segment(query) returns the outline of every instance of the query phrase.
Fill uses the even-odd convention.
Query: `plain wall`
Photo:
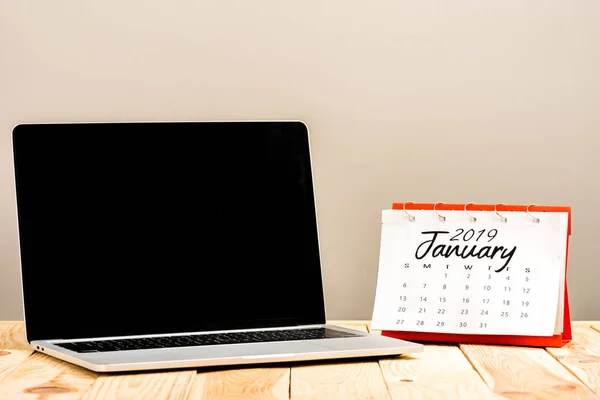
[[[595,0],[476,1],[472,0],[386,0],[372,1],[310,0],[137,1],[0,1],[0,320],[22,319],[15,203],[12,172],[11,129],[18,122],[249,119],[303,119],[311,129],[327,313],[331,319],[371,319],[376,282],[382,209],[397,201],[523,203],[571,205],[574,213],[568,277],[573,319],[600,319],[600,304],[597,227],[600,222],[598,179],[600,159],[600,2]]]

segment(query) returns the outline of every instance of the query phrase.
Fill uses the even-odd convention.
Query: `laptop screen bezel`
[[[263,124],[286,124],[307,137],[309,143],[310,137],[308,126],[302,121],[288,120],[286,121],[205,121],[167,122],[147,121],[125,122],[121,121],[115,122],[71,122],[49,123],[24,123],[16,125],[13,129],[12,136],[14,176],[14,185],[16,205],[19,259],[21,274],[21,289],[26,338],[28,342],[39,340],[66,339],[62,337],[56,337],[51,334],[52,328],[44,329],[32,328],[32,315],[28,311],[33,304],[43,302],[43,299],[36,298],[36,294],[31,292],[29,282],[36,279],[36,274],[28,270],[29,266],[22,263],[21,252],[25,250],[20,240],[21,230],[20,221],[22,214],[27,211],[22,208],[19,202],[19,191],[18,160],[20,148],[15,144],[17,135],[40,134],[57,134],[61,126],[67,125],[71,126],[76,125],[84,129],[86,125],[109,125],[130,126],[134,129],[141,124],[197,124],[210,123],[231,124],[242,123]],[[312,185],[309,191],[309,195],[312,199],[315,217],[316,238],[319,255],[319,266],[320,270],[319,279],[320,293],[310,293],[321,296],[318,300],[319,306],[312,310],[309,318],[301,320],[279,320],[243,321],[243,329],[250,329],[300,325],[317,325],[326,323],[324,294],[322,272],[320,261],[320,244],[316,216],[316,200],[314,184],[311,149],[309,145],[307,157],[310,163],[309,176]],[[48,309],[47,313],[60,313],[62,310]],[[165,332],[149,332],[146,334],[160,334]],[[216,325],[214,329],[221,330]],[[206,328],[197,331],[206,331]],[[35,306],[39,308],[39,303]]]

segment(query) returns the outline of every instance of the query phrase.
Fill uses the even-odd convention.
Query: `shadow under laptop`
[[[195,368],[182,368],[154,369],[126,372],[105,372],[96,374],[98,377],[123,376],[128,376],[132,377],[153,374],[174,374],[194,371],[198,374],[222,373],[232,373],[257,370],[296,369],[308,367],[325,367],[329,366],[338,368],[342,365],[346,365],[350,366],[367,363],[377,363],[383,361],[407,361],[416,359],[419,355],[409,354],[395,356],[379,356],[367,357],[345,358],[322,360],[283,362],[244,364],[234,365],[214,366]]]
[[[344,358],[321,360],[282,362],[251,364],[220,366],[204,367],[196,369],[197,373],[201,373],[238,370],[263,369],[294,368],[322,366],[339,366],[347,363],[348,365],[382,361],[407,360],[415,359],[415,355],[411,354],[405,354],[407,355],[391,356],[380,356],[366,357]]]

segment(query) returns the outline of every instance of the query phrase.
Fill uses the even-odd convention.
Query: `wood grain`
[[[500,398],[491,391],[473,368],[459,348],[453,345],[426,345],[424,352],[402,356],[394,359],[381,359],[379,363],[392,398],[397,399],[489,399]]]
[[[186,399],[196,374],[195,370],[179,371],[148,373],[137,373],[113,375],[100,375],[93,383],[83,397],[83,400],[97,400],[101,399],[124,400],[132,399],[141,400],[145,399],[152,400],[161,400],[166,399],[173,400]]]
[[[368,332],[367,325],[362,323],[352,323],[345,322],[341,323],[336,323],[331,325],[337,326],[346,327],[344,328],[359,330],[359,331]]]
[[[394,358],[382,358],[379,362],[362,360],[345,360],[270,366],[220,368],[208,370],[180,370],[152,373],[110,374],[99,375],[68,363],[32,351],[26,343],[23,322],[0,322],[0,399],[37,399],[41,400],[82,399],[88,400],[103,399],[286,399],[290,397],[301,399],[370,399],[472,398],[477,399],[500,398],[526,399],[581,398],[600,398],[600,321],[573,321],[574,340],[562,348],[539,349],[513,346],[453,345],[425,345],[425,352]],[[369,321],[331,321],[330,324],[368,331]]]
[[[349,361],[343,362],[314,363],[306,365],[296,365],[292,367],[291,376],[290,394],[292,399],[389,399],[389,393],[377,361]],[[362,322],[355,323],[346,321],[332,321],[332,324],[358,330],[367,331],[367,324]]]
[[[23,323],[11,323],[0,323],[0,383],[10,375],[16,367],[23,362],[32,354],[33,350],[26,343]]]
[[[405,355],[395,359],[381,359],[379,363],[391,397],[395,399],[413,398],[418,399],[459,399],[472,398],[481,400],[501,397],[490,390],[457,346],[453,345],[425,345],[424,352],[410,355]],[[375,334],[381,334],[381,330],[372,330],[369,322],[366,329]]]
[[[237,368],[205,372],[199,371],[196,377],[191,391],[188,398],[193,400],[224,399],[289,399],[290,368],[286,367],[279,367],[267,368],[259,367],[257,368]]]
[[[0,349],[25,350],[29,350],[31,349],[27,343],[25,336],[24,324],[22,322],[18,323],[10,323],[0,322]]]
[[[341,399],[345,400],[356,399],[389,399],[389,393],[377,362],[352,362],[348,361],[343,363],[316,363],[292,367],[291,374],[291,399]]]
[[[6,377],[0,386],[0,400],[7,400],[20,399],[59,400],[66,399],[70,400],[80,399],[85,391],[91,386],[96,378],[96,374],[79,367],[36,352],[30,356],[23,362],[14,368],[11,374]]]
[[[370,325],[370,321],[366,320],[328,320],[327,323],[334,325],[349,327],[354,326],[361,326],[366,327]]]
[[[600,332],[594,330],[590,327],[581,325],[572,325],[573,336],[573,340],[561,348],[547,348],[546,350],[573,374],[578,377],[581,381],[597,395],[600,396]]]
[[[594,394],[574,376],[543,349],[512,346],[460,345],[461,349],[491,389],[497,394],[512,399],[597,399]]]

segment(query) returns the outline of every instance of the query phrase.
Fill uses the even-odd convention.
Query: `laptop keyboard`
[[[327,328],[309,328],[305,329],[271,330],[264,331],[238,332],[211,334],[200,334],[180,336],[174,336],[105,340],[78,342],[58,343],[55,345],[80,353],[101,352],[167,348],[188,347],[212,345],[219,345],[281,341],[287,341],[321,339],[352,337],[359,336],[354,334]]]

